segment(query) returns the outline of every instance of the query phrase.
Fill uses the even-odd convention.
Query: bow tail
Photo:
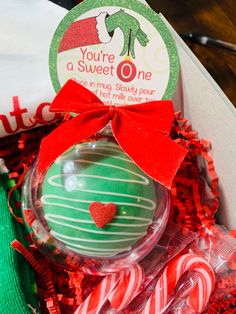
[[[61,125],[57,128],[51,133],[42,140],[40,147],[38,162],[38,173],[39,175],[46,171],[51,164],[62,154],[72,146],[89,137],[95,134],[100,130],[106,126],[109,121],[109,114],[104,113],[104,109],[95,112],[91,111],[75,117],[69,121]]]
[[[117,141],[122,148],[139,167],[148,175],[155,180],[169,189],[171,188],[173,180],[179,168],[187,153],[186,149],[176,143],[165,134],[155,131],[145,130],[144,128],[140,128],[138,125],[127,119],[122,119],[122,123],[117,115],[112,123],[113,133]]]

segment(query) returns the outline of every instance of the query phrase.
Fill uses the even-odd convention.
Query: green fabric
[[[24,238],[24,227],[19,223],[14,220],[9,211],[7,203],[7,179],[5,175],[1,175],[0,184],[0,260],[0,314],[13,314],[38,313],[38,303],[36,295],[33,290],[34,290],[35,282],[34,273],[32,269],[25,259],[11,247],[10,243],[17,238],[23,245],[26,245]],[[15,199],[19,198],[19,194],[15,192]],[[35,309],[35,311],[31,310]]]

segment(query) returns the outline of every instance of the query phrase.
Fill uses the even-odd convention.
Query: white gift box
[[[29,117],[34,116],[40,104],[51,101],[55,95],[50,78],[48,66],[48,57],[51,40],[57,26],[67,11],[46,0],[11,0],[10,2],[2,1],[0,5],[0,82],[1,86],[0,99],[1,106],[0,119],[0,136],[5,136],[11,134],[6,129],[7,120],[13,130],[21,131],[17,126],[17,118],[20,109],[24,125],[30,127]],[[219,177],[219,181],[221,209],[218,214],[219,222],[230,228],[236,228],[236,168],[235,164],[236,156],[236,110],[213,79],[187,46],[163,17],[162,18],[170,29],[175,39],[179,53],[181,68],[181,78],[174,97],[175,109],[182,111],[184,117],[188,119],[200,137],[211,141],[212,145],[211,154],[214,160],[216,171]],[[47,122],[54,117],[48,113],[48,106],[41,106],[41,113]],[[21,20],[22,16],[27,17]]]
[[[207,71],[188,47],[163,17],[162,17],[169,27],[176,42],[180,59],[181,71],[181,78],[174,99],[176,110],[181,110],[184,117],[187,118],[195,130],[199,133],[199,137],[209,140],[212,144],[211,156],[213,157],[215,168],[219,178],[220,210],[218,214],[219,222],[232,229],[236,229],[236,167],[235,163],[236,157],[236,111],[233,105]]]

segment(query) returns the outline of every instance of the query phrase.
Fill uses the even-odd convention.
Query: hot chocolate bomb
[[[146,176],[120,147],[115,143],[99,141],[95,142],[85,143],[74,146],[55,161],[46,173],[43,183],[41,200],[44,216],[50,230],[50,234],[61,242],[71,251],[84,255],[105,258],[114,256],[120,253],[129,251],[136,242],[146,235],[148,228],[152,221],[157,205],[156,188],[153,180]],[[114,217],[102,227],[98,227],[93,216],[97,204],[98,216],[106,215],[106,211],[115,206],[116,210]],[[93,214],[90,210],[94,205]]]

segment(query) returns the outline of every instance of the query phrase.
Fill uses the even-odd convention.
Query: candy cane
[[[159,279],[155,288],[151,296],[143,309],[142,314],[160,314],[165,310],[169,303],[176,287],[179,281],[185,273],[192,271],[196,272],[198,276],[198,280],[187,299],[187,304],[197,313],[201,313],[204,309],[208,302],[215,285],[215,276],[213,268],[211,266],[205,259],[194,254],[187,254],[176,258],[169,263],[165,269],[163,273]],[[177,313],[187,313],[184,309]]]
[[[105,303],[106,302],[109,295],[116,285],[120,277],[120,274],[116,273],[118,274],[114,274],[106,276],[100,283],[93,291],[77,309],[74,314],[95,314],[99,312],[99,311]]]
[[[129,269],[129,270],[106,276],[94,290],[87,298],[77,309],[74,314],[95,314],[99,312],[99,311],[108,300],[110,301],[112,307],[118,310],[124,309],[134,298],[139,290],[145,277],[143,269],[139,265],[135,265]]]
[[[145,278],[144,270],[143,270],[141,266],[137,264],[137,265],[133,266],[129,271],[127,271],[121,279],[118,285],[112,292],[109,296],[108,298],[110,302],[112,308],[113,308],[120,311],[124,309],[135,297],[139,291],[142,284]]]

